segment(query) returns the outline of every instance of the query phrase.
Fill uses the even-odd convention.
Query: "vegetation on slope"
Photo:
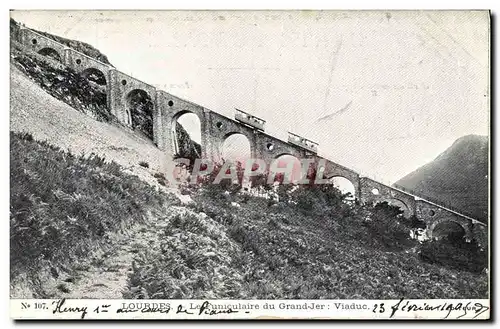
[[[108,107],[107,108],[106,93],[102,87],[85,78],[68,68],[62,70],[54,67],[47,62],[25,53],[14,45],[11,50],[12,63],[18,67],[28,76],[36,82],[41,88],[54,97],[64,102],[74,108],[91,116],[100,121],[110,121],[112,116]]]
[[[409,231],[415,224],[411,221],[405,221],[399,211],[387,205],[369,207],[347,202],[339,191],[329,186],[310,186],[295,190],[285,186],[278,190],[279,200],[252,197],[226,185],[206,185],[199,189],[187,189],[195,202],[187,208],[179,206],[179,202],[144,183],[136,177],[124,174],[118,165],[93,155],[86,157],[64,152],[43,142],[35,142],[29,134],[11,134],[11,276],[13,280],[22,273],[36,274],[43,269],[58,270],[78,258],[84,258],[92,249],[110,247],[109,235],[126,230],[134,223],[145,223],[149,209],[167,209],[165,217],[155,221],[154,236],[136,247],[137,251],[124,298],[442,298],[486,298],[488,293],[487,274],[481,271],[485,266],[484,252],[467,246],[451,245],[444,240],[421,245],[409,238]]]
[[[419,195],[428,196],[486,223],[488,216],[488,142],[488,136],[469,135],[460,138],[454,142],[452,146],[442,153],[434,160],[404,177],[395,184],[414,191]]]
[[[10,219],[11,279],[15,280],[18,275],[25,273],[36,275],[43,269],[49,268],[57,272],[59,268],[66,266],[76,258],[85,257],[92,249],[107,246],[109,234],[125,230],[133,224],[145,221],[149,210],[162,209],[165,205],[178,203],[177,199],[162,193],[134,176],[124,174],[119,165],[92,154],[88,156],[78,156],[61,150],[44,142],[37,142],[28,134],[19,134],[11,133],[11,167],[10,176],[11,188]]]
[[[324,298],[341,299],[372,298],[487,298],[487,273],[474,273],[465,267],[457,269],[449,264],[438,264],[420,255],[423,246],[408,237],[412,221],[405,222],[400,213],[388,205],[374,208],[344,202],[342,195],[332,187],[308,187],[292,193],[287,190],[288,200],[277,202],[242,194],[235,189],[231,192],[220,186],[209,185],[193,193],[194,204],[188,209],[173,211],[165,220],[164,226],[159,229],[159,238],[156,244],[138,254],[129,281],[129,289],[124,298],[229,298],[268,299],[279,298],[307,299]],[[455,247],[454,252],[460,254],[460,248]]]

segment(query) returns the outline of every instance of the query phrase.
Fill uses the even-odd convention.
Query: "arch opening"
[[[94,68],[88,68],[81,72],[81,76],[83,77],[93,84],[100,85],[98,86],[103,86],[107,85],[106,77],[104,73],[98,69]]]
[[[82,77],[87,81],[92,91],[91,96],[93,99],[93,103],[97,104],[101,107],[108,108],[107,99],[106,77],[103,72],[97,69],[93,68],[88,68],[81,72],[80,75]],[[127,109],[127,121],[130,126],[130,115]]]
[[[149,138],[153,141],[153,113],[154,105],[151,98],[147,92],[141,89],[135,89],[127,94],[126,98],[127,104],[127,108],[130,112],[129,120],[131,127],[135,130],[139,130]]]
[[[402,213],[402,214],[405,218],[409,218],[411,217],[411,213],[409,207],[402,201],[398,199],[385,199],[385,200],[378,202],[377,201],[377,205],[382,203],[386,203],[390,206],[399,208],[399,209]]]
[[[465,236],[466,232],[462,225],[454,221],[450,220],[446,220],[441,222],[434,226],[432,230],[432,237],[440,239],[446,238],[452,241],[462,240]]]
[[[273,163],[279,168],[286,168],[287,166],[291,166],[291,171],[289,174],[290,179],[287,181],[285,181],[285,173],[278,170],[272,170],[272,164],[270,170],[270,174],[274,179],[275,184],[280,184],[285,182],[290,183],[297,183],[301,178],[302,173],[301,164],[300,160],[296,157],[292,155],[288,154],[282,154],[275,158]]]
[[[39,54],[53,59],[57,61],[62,62],[62,60],[60,54],[56,50],[52,48],[46,47],[47,48],[43,48],[38,51]]]
[[[201,145],[201,123],[199,117],[195,113],[189,112],[182,112],[175,117],[174,117],[171,134],[172,134],[173,149],[176,157],[185,158],[190,159],[192,164],[196,158],[201,158],[202,154]]]
[[[239,133],[228,134],[224,140],[221,146],[221,156],[223,160],[229,160],[233,162],[239,163],[243,169],[247,160],[251,158],[251,147],[250,142],[247,137],[243,134]]]
[[[334,176],[329,178],[329,182],[335,187],[344,195],[345,195],[345,200],[351,201],[355,201],[356,191],[354,184],[348,179],[344,177],[340,176]]]

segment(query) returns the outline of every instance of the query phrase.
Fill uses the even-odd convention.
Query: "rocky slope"
[[[118,124],[98,121],[52,96],[39,87],[37,83],[21,72],[16,66],[12,65],[10,80],[11,84],[10,97],[10,130],[16,132],[29,132],[38,140],[45,140],[54,145],[77,154],[89,154],[93,153],[114,161],[121,165],[128,171],[156,185],[156,180],[152,175],[159,171],[166,172],[169,161],[164,153],[142,134],[122,127]],[[149,169],[139,165],[140,161],[148,163]]]
[[[176,123],[176,131],[179,149],[179,153],[178,156],[190,159],[192,164],[196,158],[201,158],[201,145],[197,143],[190,138],[189,134],[180,123]]]

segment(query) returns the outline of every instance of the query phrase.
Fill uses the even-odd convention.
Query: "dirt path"
[[[107,299],[123,299],[123,293],[127,288],[128,274],[131,272],[134,255],[148,248],[150,241],[157,238],[157,227],[154,222],[146,224],[139,224],[134,226],[125,233],[121,234],[117,234],[111,237],[111,246],[110,250],[99,255],[94,255],[82,263],[74,264],[68,274],[62,275],[56,282],[54,287],[52,288],[59,297],[72,298]]]
[[[153,143],[131,130],[115,125],[97,121],[49,95],[17,68],[11,64],[10,131],[29,132],[38,140],[46,140],[50,143],[75,154],[85,154],[96,153],[121,165],[125,172],[136,175],[143,180],[164,190],[175,194],[184,202],[190,202],[189,198],[180,194],[175,186],[167,188],[161,186],[153,176],[154,172],[172,170],[164,152],[155,147]],[[148,225],[140,224],[133,226],[124,233],[111,236],[111,245],[115,247],[107,252],[85,258],[89,258],[73,265],[65,272],[48,274],[43,277],[44,287],[51,296],[71,298],[123,298],[122,293],[126,287],[134,256],[138,252],[147,248],[150,240],[156,238],[157,222],[153,217]],[[31,296],[30,285],[22,283],[18,289],[14,287],[14,295],[27,297]],[[144,168],[138,164],[143,161],[149,163],[149,168]]]

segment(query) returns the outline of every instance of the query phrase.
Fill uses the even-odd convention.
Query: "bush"
[[[155,177],[160,185],[165,186],[167,186],[167,182],[168,182],[164,174],[159,172],[157,172],[153,174],[153,177]]]
[[[323,184],[321,185],[303,185],[299,187],[292,185],[280,185],[278,192],[280,203],[282,199],[294,203],[299,210],[321,216],[326,213],[332,216],[338,215],[343,212],[347,211],[348,212],[351,207],[346,202],[347,195],[342,194],[341,191],[331,184]]]
[[[403,212],[397,207],[391,206],[387,202],[383,202],[370,209],[371,211],[371,215],[369,220],[364,222],[364,224],[368,229],[371,237],[374,241],[379,243],[381,247],[387,250],[402,250],[413,247],[417,244],[417,241],[411,238],[410,233],[414,223],[414,219],[407,219],[403,216]]]
[[[488,258],[487,251],[480,248],[475,241],[467,242],[463,239],[458,239],[455,237],[451,236],[447,237],[425,241],[420,248],[419,257],[426,262],[445,266],[459,270],[464,270],[472,272],[480,272],[488,267]]]
[[[141,166],[145,168],[149,168],[149,163],[144,161],[140,161],[139,164]]]

